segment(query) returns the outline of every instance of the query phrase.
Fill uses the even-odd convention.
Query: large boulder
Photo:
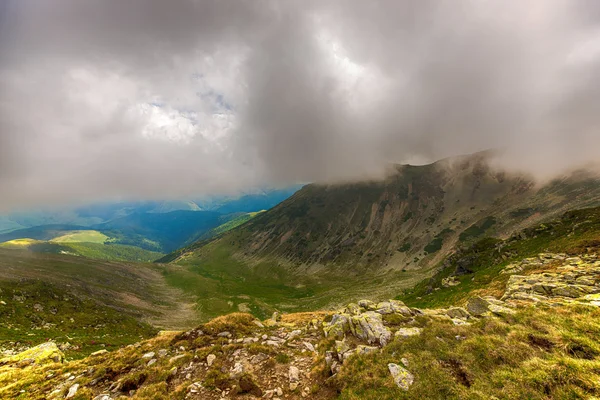
[[[402,301],[396,300],[387,300],[389,301],[377,303],[377,307],[376,312],[380,314],[392,314],[397,313],[405,315],[411,315],[411,309],[405,305]]]
[[[501,301],[489,296],[484,298],[477,296],[472,298],[467,302],[466,309],[470,314],[479,317],[488,316],[492,314],[502,315],[503,314],[514,314],[514,310],[510,309]]]
[[[57,346],[54,342],[46,342],[17,354],[7,358],[0,360],[0,365],[5,364],[21,364],[25,365],[32,364],[37,364],[58,363],[64,361],[64,354]]]
[[[323,329],[326,337],[338,338],[340,339],[344,338],[345,334],[350,331],[349,315],[345,314],[334,314],[332,320],[327,324],[325,324]]]
[[[359,315],[355,315],[350,318],[350,327],[352,334],[358,338],[367,341],[369,344],[378,343],[384,347],[389,342],[392,335],[390,330],[383,323],[382,315],[377,312],[369,311]]]

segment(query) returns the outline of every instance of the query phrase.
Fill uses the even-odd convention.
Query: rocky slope
[[[600,347],[595,339],[600,332],[600,258],[595,252],[578,255],[543,253],[538,256],[507,265],[502,272],[510,277],[501,297],[473,294],[465,303],[446,308],[428,309],[409,307],[399,300],[376,302],[361,300],[336,311],[282,315],[261,322],[248,314],[233,314],[219,318],[186,332],[164,332],[154,339],[134,344],[113,352],[99,351],[82,360],[64,363],[60,351],[51,343],[0,360],[0,397],[36,399],[72,398],[104,400],[121,398],[154,399],[227,399],[232,398],[311,399],[494,398],[589,398],[600,393]]]
[[[340,276],[369,273],[385,273],[407,269],[426,269],[441,259],[458,244],[466,243],[484,236],[506,236],[515,231],[555,216],[567,210],[600,204],[600,177],[581,171],[539,186],[526,176],[511,174],[493,168],[489,163],[489,152],[447,159],[425,166],[393,166],[385,180],[365,183],[333,185],[308,185],[287,200],[212,243],[203,242],[166,257],[162,261],[186,262],[196,258],[200,264],[221,248],[228,247],[233,256],[251,266],[269,260],[298,275],[323,271]]]

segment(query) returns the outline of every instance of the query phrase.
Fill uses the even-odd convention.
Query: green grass
[[[136,246],[124,245],[109,242],[105,242],[72,241],[67,241],[67,238],[80,239],[95,239],[100,240],[99,236],[93,234],[86,237],[85,232],[96,232],[94,231],[81,231],[81,234],[66,235],[62,236],[60,241],[43,241],[24,238],[25,239],[15,239],[4,243],[0,243],[0,247],[10,249],[27,249],[35,253],[62,254],[81,256],[89,258],[102,260],[147,262],[151,262],[164,256],[163,253],[147,250]]]
[[[10,346],[16,342],[20,345],[33,346],[51,339],[62,345],[69,344],[64,350],[66,355],[71,358],[80,358],[94,351],[104,348],[109,350],[153,336],[158,332],[155,328],[113,308],[101,305],[90,299],[83,299],[68,291],[51,284],[37,280],[16,281],[0,281],[0,299],[7,304],[0,305],[0,346]],[[43,308],[37,312],[33,305],[38,305]]]
[[[479,320],[471,326],[455,326],[449,321],[427,319],[423,321],[424,327],[422,335],[394,341],[379,353],[350,358],[334,381],[341,392],[340,399],[350,400],[367,399],[516,399],[581,399],[600,394],[600,346],[596,339],[600,333],[600,310],[595,307],[573,305],[560,307],[539,306],[522,309],[514,316]],[[396,388],[389,375],[388,363],[401,364],[400,358],[407,358],[408,369],[416,378],[408,393]]]
[[[4,248],[13,249],[19,249],[26,248],[32,245],[39,243],[43,243],[43,241],[27,238],[19,238],[21,239],[16,239],[0,243],[0,247]]]
[[[92,259],[109,260],[137,261],[140,262],[151,262],[158,259],[165,254],[147,250],[134,246],[114,244],[84,243],[64,243],[63,246],[68,248],[72,253]]]
[[[51,242],[60,243],[72,243],[81,242],[94,243],[103,244],[111,239],[106,235],[100,232],[93,230],[82,230],[80,231],[73,231],[50,240]]]
[[[221,234],[237,227],[245,223],[257,215],[264,212],[264,210],[262,211],[245,213],[235,218],[230,220],[223,224],[213,229],[209,232],[209,236],[215,236]]]
[[[472,225],[461,233],[459,236],[459,241],[464,242],[481,236],[497,222],[496,217],[490,216],[482,220],[477,222],[478,223]]]

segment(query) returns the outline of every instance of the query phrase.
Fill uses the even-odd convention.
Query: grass
[[[40,243],[43,243],[43,241],[27,238],[19,238],[21,239],[16,239],[0,243],[0,247],[10,249],[20,249],[27,248],[32,245]]]
[[[17,281],[0,281],[0,296],[6,304],[0,305],[0,346],[16,347],[36,345],[49,339],[54,340],[62,346],[68,358],[80,358],[100,349],[114,349],[155,335],[157,330],[151,326],[110,307],[101,305],[91,299],[82,299],[54,285],[36,280]]]
[[[63,235],[54,238],[49,241],[59,243],[81,243],[79,242],[103,244],[111,239],[108,236],[102,233],[95,230],[81,230],[79,231],[73,231]]]
[[[235,247],[223,240],[218,239],[209,243],[197,251],[189,253],[178,259],[176,264],[158,264],[167,283],[195,297],[202,321],[227,313],[239,310],[244,312],[246,305],[252,314],[262,319],[270,316],[275,311],[290,313],[332,308],[337,307],[360,298],[391,298],[400,290],[415,284],[422,279],[422,271],[394,272],[382,276],[365,273],[360,275],[350,274],[340,278],[341,270],[333,270],[325,269],[309,273],[291,270],[287,264],[281,264],[275,259],[265,259],[255,263],[235,255]],[[357,279],[361,280],[361,285],[356,285]]]
[[[525,308],[513,316],[481,320],[470,326],[454,326],[449,321],[431,320],[425,325],[422,335],[393,342],[377,354],[351,358],[335,379],[341,394],[340,399],[487,399],[491,398],[514,399],[581,399],[600,394],[600,361],[596,359],[600,351],[600,346],[595,339],[600,333],[600,310],[594,307],[574,306]],[[397,389],[389,377],[388,363],[401,364],[400,358],[407,358],[409,371],[415,376],[415,382],[408,392]]]
[[[60,240],[43,241],[25,238],[21,239],[16,239],[2,243],[0,243],[0,247],[10,249],[25,249],[37,253],[60,254],[66,254],[86,257],[91,259],[151,262],[164,256],[163,253],[148,250],[135,246],[125,245],[113,243],[109,241],[105,243],[99,235],[109,238],[97,231],[80,231],[79,233],[69,234],[59,237]],[[86,235],[89,232],[95,232],[95,234]]]
[[[169,286],[154,264],[101,261],[80,257],[50,254],[40,254],[17,250],[0,249],[0,285],[8,285],[6,293],[0,293],[0,298],[7,303],[13,298],[12,291],[18,289],[21,282],[36,282],[51,285],[52,290],[65,292],[69,298],[85,301],[92,300],[101,308],[108,308],[116,311],[124,318],[132,317],[136,320],[165,328],[191,327],[197,322],[195,310],[187,305],[193,300],[182,292]],[[53,300],[53,295],[46,299],[42,296],[38,301],[42,305]],[[36,296],[36,291],[31,289],[26,292],[31,296]],[[11,323],[1,319],[0,323]],[[70,331],[64,330],[65,335]]]

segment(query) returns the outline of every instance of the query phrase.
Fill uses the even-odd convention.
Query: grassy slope
[[[58,241],[42,241],[24,238],[11,240],[0,244],[0,248],[28,250],[35,253],[58,254],[64,254],[81,256],[93,259],[103,260],[120,261],[151,262],[165,255],[161,253],[147,250],[134,246],[123,245],[111,243],[99,243],[80,241],[71,242],[62,240]],[[87,239],[78,234],[74,234],[75,239]],[[70,235],[65,235],[61,237],[70,239]],[[100,240],[98,236],[89,238]]]
[[[93,230],[81,230],[79,231],[72,231],[63,235],[51,239],[51,242],[60,243],[71,243],[82,242],[103,244],[111,238],[100,232]]]
[[[197,323],[197,316],[191,305],[192,300],[182,292],[168,286],[154,264],[139,264],[90,260],[82,257],[61,256],[0,249],[0,300],[5,301],[5,305],[0,304],[0,346],[8,346],[9,342],[18,342],[35,344],[53,338],[62,343],[69,342],[81,348],[67,351],[71,356],[79,356],[98,349],[101,344],[114,346],[137,341],[156,332],[154,326],[165,328],[175,328],[190,327]],[[32,306],[37,303],[43,306],[43,312],[36,312]],[[43,328],[46,323],[57,325]],[[58,312],[54,315],[51,308],[56,308]]]
[[[426,324],[422,335],[392,342],[378,354],[352,358],[344,367],[335,380],[341,391],[340,399],[348,400],[371,399],[385,400],[416,399],[525,399],[535,400],[596,398],[590,396],[600,394],[600,346],[596,339],[600,332],[600,310],[596,307],[571,305],[558,307],[540,306],[521,309],[517,314],[496,318],[479,320],[471,326],[454,326],[449,321],[431,320]],[[401,364],[400,358],[407,358],[409,371],[416,377],[414,385],[407,392],[397,389],[389,376],[388,363]]]

